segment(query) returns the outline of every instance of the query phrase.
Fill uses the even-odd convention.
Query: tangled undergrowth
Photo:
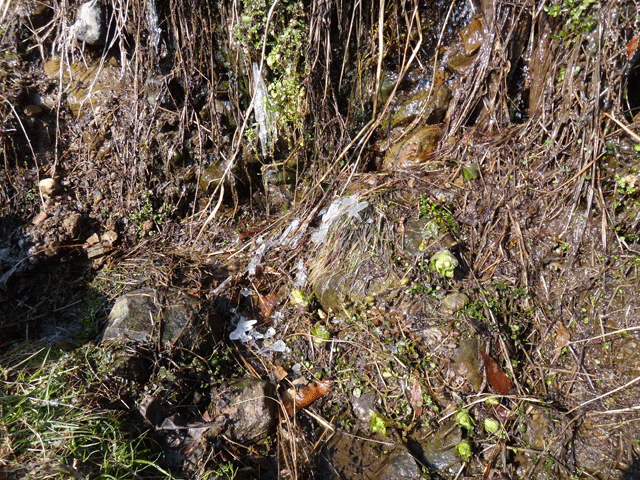
[[[588,0],[541,2],[358,2],[328,1],[223,2],[115,0],[98,2],[107,20],[104,44],[88,45],[74,37],[78,1],[22,2],[8,0],[0,4],[0,134],[3,182],[0,191],[0,330],[3,334],[0,468],[8,478],[325,478],[323,471],[342,478],[382,475],[385,459],[408,452],[423,478],[635,478],[638,448],[638,228],[639,186],[637,5],[632,1],[601,4]],[[281,412],[272,435],[246,446],[222,435],[169,459],[156,426],[144,422],[137,407],[145,395],[161,397],[174,408],[195,416],[207,413],[207,391],[243,375],[270,381],[276,388]],[[117,296],[148,285],[165,293],[175,288],[197,298],[207,340],[195,348],[128,345],[124,354],[132,369],[115,369],[113,348],[92,342]],[[287,350],[270,350],[267,341],[229,339],[244,317],[258,320],[255,332],[273,328]],[[291,384],[322,387],[304,409],[288,406],[286,396]]]

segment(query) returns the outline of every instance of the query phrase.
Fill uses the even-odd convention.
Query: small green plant
[[[371,433],[379,433],[382,435],[386,435],[387,420],[381,415],[375,412],[370,419],[370,429]]]
[[[455,453],[459,456],[463,458],[463,460],[467,461],[471,458],[472,454],[472,449],[470,441],[467,439],[463,439],[456,445],[455,449]]]
[[[163,206],[156,210],[153,206],[148,191],[142,194],[142,205],[140,210],[131,214],[128,218],[135,226],[135,234],[138,235],[147,221],[152,221],[156,227],[160,227],[175,210],[175,206],[165,203]]]
[[[27,200],[32,201],[34,201],[38,196],[37,188],[35,187],[31,187],[33,188],[29,189],[26,195]]]
[[[331,336],[330,332],[325,325],[321,323],[317,323],[313,328],[311,332],[314,339],[313,339],[315,343],[322,343],[325,341],[329,340]]]
[[[453,277],[454,271],[458,263],[457,259],[455,257],[450,251],[446,250],[441,250],[432,257],[430,261],[430,266],[431,270],[436,270],[440,276],[444,277]]]
[[[544,7],[544,11],[550,16],[554,18],[561,18],[565,21],[564,26],[558,37],[570,44],[576,41],[579,34],[593,31],[597,25],[597,20],[591,12],[591,7],[597,3],[597,0],[562,0],[561,2],[557,2],[553,5]]]
[[[453,218],[452,212],[444,206],[430,200],[426,194],[421,194],[419,202],[420,218],[426,218],[433,222],[433,226],[429,227],[430,233],[434,228],[438,231],[436,235],[446,232],[458,232],[460,228],[456,221]]]
[[[471,432],[474,430],[475,423],[469,412],[469,410],[465,409],[459,409],[456,413],[454,418],[458,426],[465,428]]]
[[[259,63],[265,45],[265,53],[263,75],[267,86],[268,96],[267,107],[275,116],[275,122],[280,129],[287,130],[292,128],[300,132],[303,127],[305,111],[305,91],[303,85],[307,66],[303,60],[307,42],[307,19],[303,3],[298,0],[284,0],[276,4],[262,0],[244,2],[240,21],[234,27],[234,36],[253,62]],[[276,6],[270,13],[270,5]]]

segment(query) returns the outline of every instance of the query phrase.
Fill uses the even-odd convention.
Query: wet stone
[[[42,114],[43,110],[42,106],[36,105],[27,105],[24,109],[24,114],[28,116],[29,117],[38,117]]]
[[[443,301],[443,309],[445,313],[452,314],[464,308],[469,301],[469,297],[465,294],[460,292],[455,292],[446,296]]]
[[[435,151],[442,134],[441,126],[437,125],[426,125],[416,129],[405,139],[397,142],[388,150],[385,156],[383,167],[387,170],[393,171],[418,167],[426,161],[428,155]]]
[[[453,356],[453,370],[464,380],[469,383],[474,392],[479,392],[483,382],[483,376],[480,370],[478,355],[478,341],[477,337],[472,337],[468,338],[462,335],[458,347]]]
[[[376,392],[370,392],[363,395],[358,398],[354,397],[352,400],[352,409],[355,416],[359,421],[363,423],[368,425],[373,415],[375,406],[376,396]]]
[[[416,440],[412,440],[409,445],[412,452],[419,460],[437,470],[446,471],[453,473],[458,471],[462,462],[461,458],[456,455],[455,450],[456,445],[462,440],[462,432],[460,427],[456,424],[455,420],[451,419],[440,426],[436,433],[424,432],[424,438]]]
[[[275,385],[267,381],[253,378],[245,378],[230,381],[226,387],[219,388],[212,392],[211,417],[218,419],[222,417],[226,418],[226,429],[225,434],[230,440],[244,444],[255,443],[265,438],[269,435],[277,420],[277,404],[274,399],[275,393]],[[213,436],[217,435],[217,430],[204,435]]]
[[[403,447],[398,447],[393,453],[388,456],[381,467],[375,474],[370,477],[374,480],[391,480],[418,479],[422,478],[422,474],[421,470],[413,456]]]
[[[122,336],[142,343],[154,341],[153,337],[161,333],[161,343],[169,347],[179,341],[185,348],[191,348],[197,337],[195,299],[175,289],[168,290],[166,298],[161,299],[158,293],[148,287],[128,293],[117,299],[108,317],[108,323],[102,335],[102,341],[112,341]],[[161,325],[155,324],[161,320]]]

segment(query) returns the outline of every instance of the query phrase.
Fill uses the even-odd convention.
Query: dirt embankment
[[[30,372],[35,393],[40,347],[52,344],[68,355],[45,365],[70,377],[62,391],[107,415],[125,419],[165,447],[149,446],[155,464],[197,479],[212,471],[263,478],[327,478],[324,471],[341,478],[586,478],[633,477],[637,455],[638,347],[638,186],[640,83],[636,7],[631,1],[598,5],[590,0],[517,4],[499,1],[442,4],[394,3],[295,2],[98,1],[6,2],[2,14],[0,74],[2,181],[0,189],[0,330],[7,353],[2,372],[12,395],[2,406],[10,412],[27,389],[20,372]],[[117,297],[146,286],[158,294],[155,316],[179,290],[197,306],[201,338],[191,346],[154,342],[124,347],[125,357],[92,345]],[[5,420],[6,448],[16,478],[28,471],[32,451],[88,474],[107,474],[94,452],[76,466],[72,442],[34,444],[24,432],[52,432],[25,415],[27,426]],[[283,406],[258,436],[220,433],[240,410],[227,405],[238,376],[250,376]],[[116,357],[144,369],[142,377],[124,379],[108,367]],[[179,432],[187,421],[192,446],[171,442],[164,431]],[[162,410],[161,421],[139,405],[144,398]],[[84,354],[87,368],[65,368]],[[217,420],[216,435],[199,436]],[[163,330],[158,316],[148,338]]]

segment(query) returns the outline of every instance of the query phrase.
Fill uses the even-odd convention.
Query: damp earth
[[[640,172],[640,58],[636,3],[628,1],[598,3],[593,0],[410,2],[124,0],[7,0],[0,9],[0,371],[0,478],[371,479],[633,479],[640,470],[640,321]]]

